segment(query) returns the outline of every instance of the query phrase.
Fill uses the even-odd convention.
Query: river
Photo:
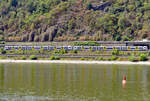
[[[89,64],[61,64],[27,63],[1,63],[0,66],[0,101],[150,101],[150,66],[138,65],[105,65],[95,64],[97,65]],[[127,77],[127,85],[125,86],[122,85],[122,80],[124,75],[128,76]]]

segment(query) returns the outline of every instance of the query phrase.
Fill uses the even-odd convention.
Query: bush
[[[129,59],[128,60],[132,62],[136,62],[137,61],[135,56],[131,56],[127,58]]]
[[[111,60],[117,60],[118,58],[119,57],[113,56],[112,56]]]
[[[79,52],[77,50],[73,50],[73,53],[77,54]]]
[[[22,60],[26,60],[26,56],[22,56],[21,59]]]
[[[82,57],[81,59],[80,57],[80,60],[84,60],[86,59]]]
[[[35,55],[31,55],[29,58],[32,60],[37,60],[38,59]]]
[[[147,61],[148,60],[147,55],[143,54],[141,54],[139,58],[140,61]]]
[[[60,57],[58,56],[52,56],[48,59],[53,60],[60,60]]]

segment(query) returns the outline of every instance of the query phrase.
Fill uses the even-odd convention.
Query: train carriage
[[[82,50],[82,46],[74,46],[73,49],[76,50],[80,50],[81,51]]]
[[[92,51],[97,51],[97,46],[91,46]]]
[[[63,50],[68,50],[68,46],[63,46]]]
[[[123,51],[127,51],[128,49],[128,47],[126,46],[122,46],[121,49]]]
[[[121,46],[115,46],[115,50],[117,50],[121,51],[122,50]]]
[[[26,47],[27,46],[20,46],[21,50],[27,50]]]
[[[26,46],[26,50],[32,50],[33,46]]]
[[[13,46],[6,46],[5,45],[4,50],[12,50]]]
[[[14,48],[13,46],[14,50],[19,50],[19,46],[14,46]]]
[[[41,47],[44,49],[42,50],[49,50],[49,48],[50,47],[46,46]]]
[[[34,46],[34,50],[40,50],[41,48],[41,46]]]
[[[72,46],[68,46],[68,50],[72,50],[74,48]]]
[[[61,46],[58,46],[57,45],[56,50],[60,50],[64,47]]]
[[[112,51],[114,48],[111,46],[107,46],[106,49],[108,51]]]
[[[55,49],[55,47],[53,46],[49,46],[49,50],[51,50],[51,51]]]
[[[83,47],[85,51],[89,51],[90,50],[90,46],[85,46]]]
[[[104,47],[102,46],[98,46],[97,49],[99,51],[103,51],[104,49]]]

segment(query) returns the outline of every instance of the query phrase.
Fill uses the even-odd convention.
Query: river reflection
[[[80,65],[74,64],[19,64],[12,63],[8,64],[0,64],[0,101],[150,101],[150,70],[149,66],[134,65],[128,66],[130,65],[96,65],[78,64]],[[122,87],[122,79],[125,74],[127,77],[127,83],[126,87]]]

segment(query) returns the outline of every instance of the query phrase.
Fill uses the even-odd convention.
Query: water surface
[[[23,63],[9,63],[5,64],[0,64],[0,101],[150,101],[150,66],[134,65],[104,65],[82,64],[37,64],[29,63],[31,64]],[[125,88],[121,85],[123,75],[127,75],[127,84]]]

